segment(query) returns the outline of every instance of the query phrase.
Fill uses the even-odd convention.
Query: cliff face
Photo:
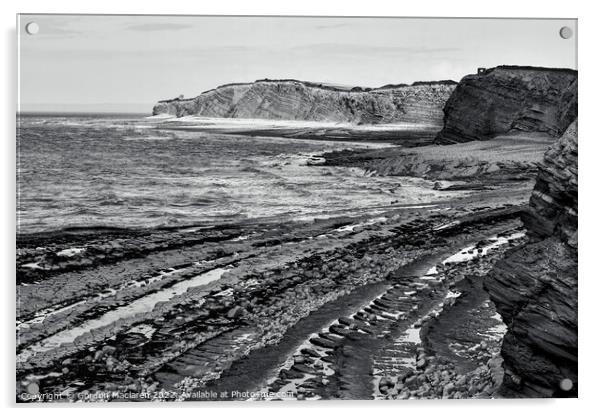
[[[577,120],[567,128],[563,135],[545,155],[543,163],[540,167],[539,174],[530,202],[531,214],[525,217],[524,222],[534,238],[544,238],[551,235],[556,235],[571,246],[577,247],[577,232],[578,218],[577,213],[578,191],[578,171],[577,158],[578,154],[577,133]]]
[[[421,123],[442,125],[443,115],[442,110],[456,84],[448,81],[439,83],[417,83],[413,85],[393,86],[370,90],[358,88],[347,90],[292,80],[270,81],[265,80],[247,84],[231,84],[208,91],[192,99],[180,99],[161,101],[153,107],[153,114],[169,114],[177,116],[194,115],[227,118],[247,118],[344,122],[374,124],[402,122]]]
[[[501,394],[510,397],[550,397],[577,396],[577,212],[577,157],[578,153],[577,134],[576,120],[545,155],[530,202],[530,209],[524,220],[530,239],[529,243],[512,251],[498,263],[485,283],[491,297],[508,328],[502,347],[502,353],[506,373]]]
[[[483,74],[469,75],[462,79],[444,107],[444,125],[435,142],[442,144],[480,140],[487,140],[497,135],[512,131],[543,132],[553,137],[558,137],[577,116],[577,72],[569,69],[553,69],[526,67],[501,66],[486,70]]]

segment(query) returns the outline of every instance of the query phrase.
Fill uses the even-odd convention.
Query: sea
[[[17,233],[25,234],[80,228],[115,227],[133,229],[211,225],[249,220],[308,221],[318,218],[376,213],[394,206],[430,203],[438,197],[432,182],[420,179],[374,176],[359,168],[316,166],[321,154],[332,150],[391,146],[384,143],[360,143],[211,133],[206,131],[174,129],[153,118],[134,114],[63,114],[22,113],[17,116]]]

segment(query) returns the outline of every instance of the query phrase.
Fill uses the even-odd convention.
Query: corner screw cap
[[[39,31],[39,26],[38,24],[34,22],[29,22],[25,27],[26,32],[31,35],[34,35],[38,33]]]
[[[561,28],[559,32],[561,38],[563,39],[567,39],[571,38],[573,34],[573,30],[569,27],[565,26]]]

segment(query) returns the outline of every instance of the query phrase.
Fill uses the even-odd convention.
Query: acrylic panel
[[[25,15],[17,16],[19,93],[17,118],[16,397],[17,402],[108,402],[138,401],[543,398],[577,396],[577,21],[573,19],[516,19],[69,15]]]

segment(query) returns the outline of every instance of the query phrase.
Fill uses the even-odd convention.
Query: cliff
[[[487,140],[498,135],[513,131],[542,132],[554,137],[559,137],[577,116],[577,71],[566,69],[556,69],[510,66],[499,66],[485,71],[479,74],[465,76],[458,85],[444,107],[444,127],[437,136],[436,143],[445,144],[478,140]]]
[[[430,82],[419,82],[412,85],[403,85],[387,86],[375,89],[365,89],[358,87],[347,89],[293,80],[261,80],[253,83],[243,84],[229,84],[207,91],[192,99],[179,99],[160,101],[153,107],[153,115],[168,114],[178,116],[195,115],[208,117],[237,118],[347,122],[358,124],[377,124],[403,122],[442,125],[443,115],[442,109],[457,84],[452,81]]]
[[[529,243],[513,250],[497,264],[486,281],[486,288],[508,328],[502,347],[505,371],[504,383],[500,393],[507,397],[550,397],[577,396],[577,217],[578,210],[577,173],[577,121],[574,121],[562,136],[545,154],[530,202],[530,208],[524,219],[530,238]]]

